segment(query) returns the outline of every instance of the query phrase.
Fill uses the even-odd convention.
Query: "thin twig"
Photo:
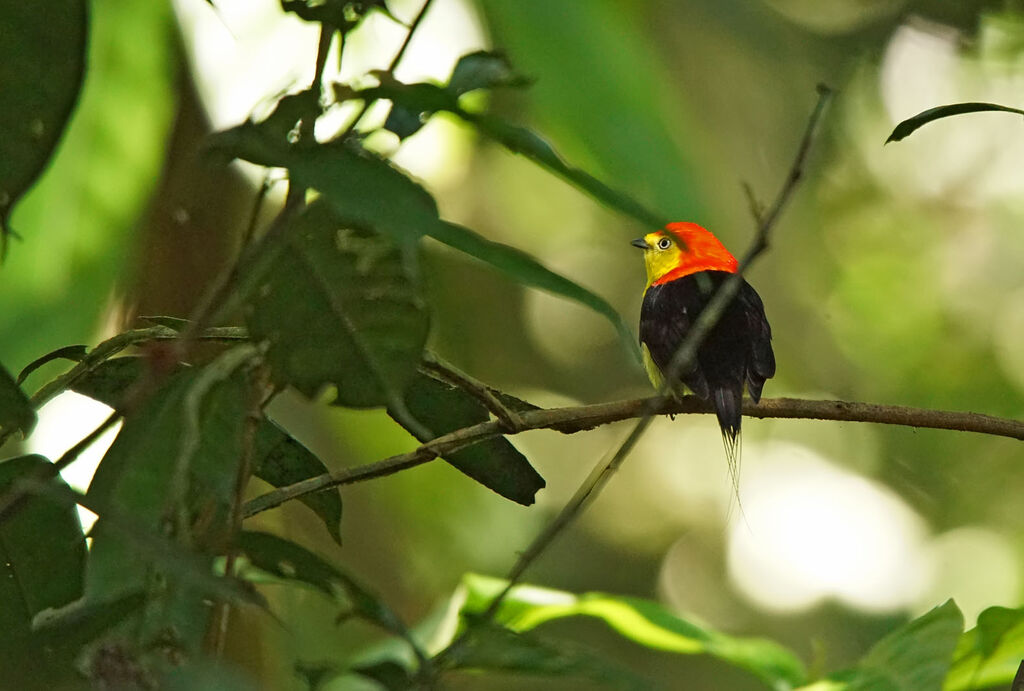
[[[748,399],[743,402],[743,415],[763,419],[801,419],[884,424],[916,428],[970,432],[1024,441],[1024,421],[1002,418],[971,412],[946,411],[845,401],[777,398],[763,399],[757,405]],[[484,440],[507,434],[500,421],[489,421],[454,431],[422,445],[411,452],[400,454],[372,463],[317,476],[277,489],[255,498],[245,505],[244,516],[249,517],[295,499],[333,487],[352,484],[390,475],[422,464]],[[520,413],[522,424],[520,431],[547,429],[570,434],[625,420],[640,418],[654,405],[656,415],[709,414],[714,412],[711,404],[691,395],[675,401],[656,396],[644,399],[633,399],[586,406],[533,410]]]
[[[387,74],[392,75],[397,68],[405,54],[412,39],[431,5],[434,0],[425,0],[418,13],[410,24],[405,39],[386,70]],[[337,139],[342,141],[353,132],[360,121],[367,112],[376,99],[364,100],[360,109]]]

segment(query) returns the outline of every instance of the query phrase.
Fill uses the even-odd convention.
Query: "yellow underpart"
[[[642,357],[643,362],[649,378],[655,389],[660,390],[664,381],[661,371],[653,360],[647,345],[641,342]]]

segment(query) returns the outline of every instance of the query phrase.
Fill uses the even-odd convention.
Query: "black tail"
[[[725,448],[731,483],[738,503],[739,503],[739,478],[741,454],[742,388],[738,390],[723,387],[713,390],[713,403],[721,431]]]

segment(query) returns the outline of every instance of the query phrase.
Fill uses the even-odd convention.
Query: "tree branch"
[[[835,400],[777,399],[762,399],[758,405],[745,399],[742,413],[748,417],[766,419],[802,419],[884,424],[909,427],[969,432],[1010,438],[1024,441],[1024,422],[970,412],[946,411]],[[321,475],[276,489],[246,503],[244,517],[250,517],[294,499],[334,487],[356,483],[393,474],[425,463],[481,441],[508,434],[500,421],[493,420],[454,431],[422,445],[410,452],[393,456],[376,462]],[[710,404],[694,396],[686,396],[679,400],[667,400],[657,396],[643,399],[634,399],[585,406],[534,410],[518,413],[522,426],[518,432],[547,429],[570,434],[625,420],[641,418],[653,404],[657,415],[708,414],[715,412]]]

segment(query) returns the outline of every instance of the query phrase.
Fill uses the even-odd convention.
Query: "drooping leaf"
[[[483,441],[445,456],[446,461],[470,477],[503,496],[524,505],[533,504],[537,491],[545,486],[545,481],[530,464],[526,457],[503,437]],[[432,432],[434,437],[485,421],[489,418],[488,410],[475,399],[459,389],[424,374],[418,374],[405,391],[405,405],[415,418]],[[421,437],[420,442],[430,441]]]
[[[943,686],[943,691],[967,691],[1008,684],[1013,681],[1024,656],[1024,608],[1014,609],[991,607],[982,612],[978,617],[976,626],[963,634],[960,638],[953,655],[953,660]]]
[[[624,667],[613,663],[596,652],[561,641],[548,640],[530,632],[519,632],[491,624],[477,624],[470,630],[467,638],[446,652],[441,654],[446,668],[459,670],[514,672],[518,674],[562,677],[566,676],[588,678],[606,688],[633,689],[649,689],[651,684]]]
[[[270,420],[263,419],[257,429],[253,454],[253,475],[275,487],[281,487],[328,472],[322,461],[299,442]],[[71,389],[115,408],[126,391],[146,369],[147,365],[143,357],[127,356],[107,360],[72,384]],[[316,513],[334,539],[340,543],[340,523],[342,512],[341,496],[335,489],[303,496],[298,499]]]
[[[515,72],[504,54],[486,51],[478,51],[461,56],[454,68],[448,84],[448,89],[458,95],[479,89],[490,89],[498,87],[519,87],[528,85],[530,81]]]
[[[29,495],[0,524],[0,622],[1,640],[18,632],[28,633],[33,617],[45,609],[63,606],[81,596],[83,571],[86,553],[84,536],[75,508],[58,504],[39,496]],[[20,478],[39,478],[52,471],[51,462],[40,456],[22,456],[0,462],[0,496],[6,495]],[[63,484],[62,480],[54,478],[53,483]]]
[[[779,688],[791,687],[805,682],[806,674],[802,662],[790,651],[772,640],[734,637],[699,626],[672,613],[658,603],[637,598],[600,593],[573,594],[568,592],[530,586],[515,586],[503,601],[495,617],[495,622],[517,632],[529,631],[546,622],[567,617],[588,616],[600,619],[625,638],[652,649],[684,654],[706,654],[752,673],[771,686]],[[506,581],[475,575],[464,577],[463,586],[466,596],[462,611],[470,615],[482,613],[505,586]]]
[[[319,591],[345,608],[343,615],[359,617],[394,633],[404,631],[404,627],[398,618],[384,602],[358,584],[353,578],[312,552],[294,542],[269,533],[253,531],[243,531],[236,542],[239,553],[244,555],[251,566],[286,582],[303,584]]]
[[[636,358],[640,359],[639,348],[630,328],[619,313],[603,298],[572,281],[548,269],[530,255],[513,247],[491,241],[464,227],[455,224],[442,222],[429,234],[435,239],[486,263],[508,275],[522,284],[550,292],[585,305],[610,321],[615,328],[622,342]]]
[[[28,399],[17,383],[4,367],[0,364],[0,429],[4,434],[13,430],[20,430],[24,436],[28,436],[35,424],[36,414]]]
[[[73,345],[66,346],[50,352],[38,358],[25,366],[19,374],[16,383],[20,386],[27,378],[30,374],[42,366],[56,359],[66,359],[76,362],[80,362],[86,355],[88,348],[84,345]]]
[[[253,338],[269,343],[267,355],[276,381],[293,386],[310,398],[330,383],[337,387],[337,404],[355,407],[395,405],[419,363],[430,320],[408,261],[392,243],[379,235],[343,227],[325,203],[315,202],[296,218],[289,230],[290,240],[264,274],[246,319]]]
[[[290,485],[328,472],[322,461],[297,440],[269,420],[264,420],[258,428],[255,441],[253,472],[255,476],[275,487]],[[340,525],[342,514],[342,499],[337,489],[332,488],[321,492],[304,495],[298,499],[316,514],[323,522],[330,535],[337,543],[341,543]]]
[[[978,102],[966,102],[935,107],[924,111],[899,123],[888,137],[885,143],[899,141],[907,137],[921,127],[936,120],[958,115],[979,112],[998,111],[1024,115],[1024,110],[990,103]]]
[[[171,316],[157,315],[151,316],[140,316],[139,319],[158,326],[164,326],[180,333],[186,329],[190,323],[189,320]]]
[[[85,0],[61,0],[49,3],[44,8],[34,3],[5,0],[0,3],[0,14],[3,18],[4,37],[0,44],[0,82],[3,86],[3,97],[0,101],[0,248],[6,243],[7,223],[12,207],[37,178],[46,165],[64,129],[79,94],[84,74],[87,28],[87,6]]]

